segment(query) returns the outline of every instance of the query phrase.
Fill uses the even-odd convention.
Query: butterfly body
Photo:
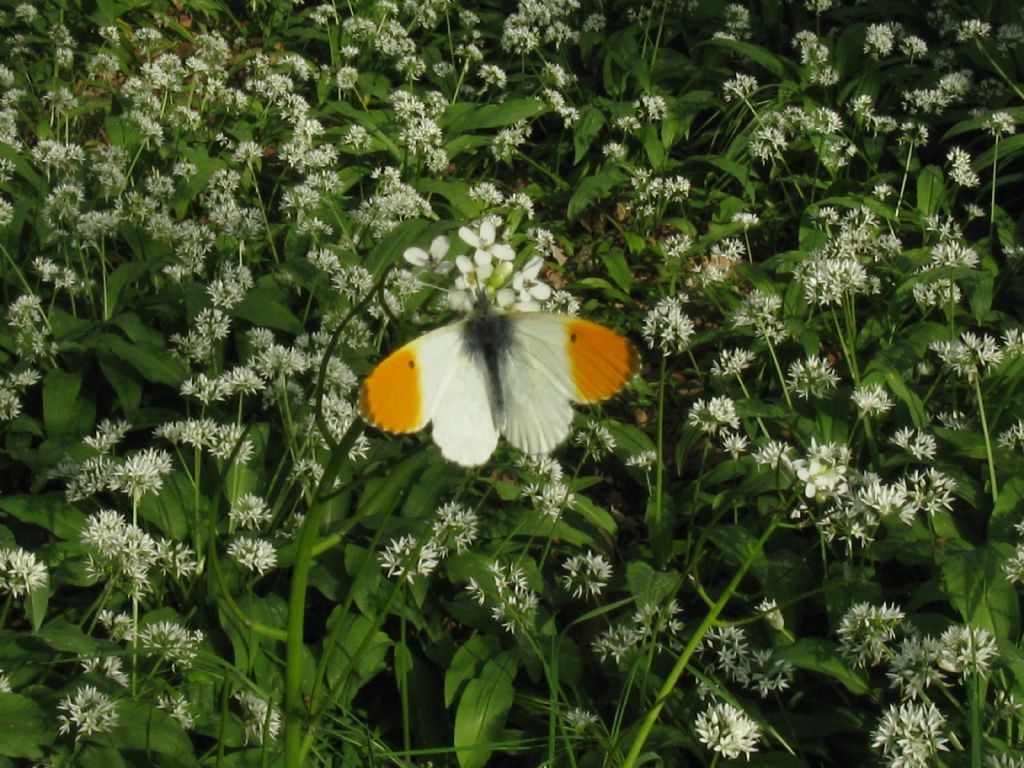
[[[537,312],[506,313],[492,308],[484,295],[479,298],[471,316],[418,337],[384,359],[364,381],[359,402],[364,419],[377,427],[393,433],[413,433],[432,423],[434,441],[447,459],[466,466],[482,465],[495,450],[499,435],[503,435],[516,447],[529,454],[546,454],[568,436],[573,415],[572,403],[592,403],[612,396],[626,384],[639,367],[637,351],[627,339],[601,325],[570,316]]]

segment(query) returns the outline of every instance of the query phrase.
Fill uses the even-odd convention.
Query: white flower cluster
[[[472,312],[483,300],[499,309],[526,312],[539,311],[542,303],[551,298],[552,288],[539,277],[544,262],[540,256],[534,256],[518,271],[512,267],[516,252],[508,245],[499,241],[495,222],[489,218],[484,220],[476,230],[464,226],[459,229],[459,238],[472,249],[470,254],[458,254],[453,262],[447,258],[451,243],[446,236],[438,236],[433,240],[428,251],[418,247],[409,247],[404,253],[405,260],[417,268],[430,270],[441,277],[455,269],[454,286],[448,290],[448,301],[451,308],[461,313]]]

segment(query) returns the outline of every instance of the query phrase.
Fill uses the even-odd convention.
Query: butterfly
[[[506,312],[492,307],[485,292],[479,292],[471,315],[418,337],[382,360],[362,383],[359,408],[365,421],[390,433],[413,433],[432,423],[432,437],[445,459],[464,466],[479,466],[490,458],[502,434],[515,448],[532,455],[547,454],[568,436],[573,415],[572,403],[593,403],[612,397],[626,385],[639,368],[639,353],[628,339],[603,325],[567,315],[539,312]]]

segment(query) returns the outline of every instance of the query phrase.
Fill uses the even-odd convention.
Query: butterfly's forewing
[[[595,402],[612,396],[628,382],[638,367],[638,358],[635,348],[627,339],[601,325],[567,316],[543,313],[525,313],[511,316],[514,331],[503,378],[506,384],[506,411],[503,432],[512,444],[527,453],[548,453],[568,436],[572,419],[571,402]]]
[[[483,369],[468,358],[460,333],[464,323],[454,323],[421,336],[396,351],[379,364],[363,382],[360,401],[362,415],[370,423],[389,432],[402,433],[414,432],[433,422],[432,437],[446,459],[472,467],[484,463],[493,451],[498,438]]]
[[[505,410],[502,431],[511,444],[525,453],[542,454],[550,451],[567,437],[573,416],[570,402],[574,395],[566,357],[564,328],[557,315],[534,313],[509,316],[512,324],[511,345],[502,360],[501,378],[505,395]]]

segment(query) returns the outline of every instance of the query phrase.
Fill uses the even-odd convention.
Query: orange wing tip
[[[363,382],[360,397],[360,410],[364,419],[378,428],[395,433],[405,433],[418,430],[422,425],[422,394],[420,386],[419,365],[415,351],[408,347],[403,347],[382,361]]]
[[[578,398],[581,402],[595,402],[609,398],[621,390],[639,370],[640,360],[638,350],[627,338],[602,325],[583,320],[574,320],[567,325],[567,347],[572,377],[576,387]]]

